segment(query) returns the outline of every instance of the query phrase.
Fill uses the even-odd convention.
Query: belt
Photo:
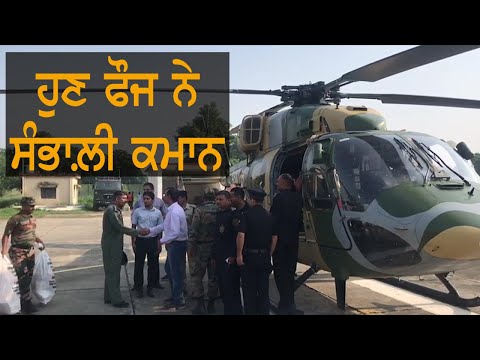
[[[268,250],[266,249],[245,249],[245,252],[253,254],[267,254],[268,252]]]
[[[11,246],[14,248],[16,248],[28,250],[35,247],[33,246],[35,245],[23,244],[12,244]]]

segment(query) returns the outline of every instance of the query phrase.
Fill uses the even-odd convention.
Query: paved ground
[[[129,237],[125,236],[125,249],[130,261],[126,269],[122,266],[121,288],[124,299],[132,304],[130,308],[119,309],[103,303],[103,288],[104,278],[100,243],[102,212],[90,216],[74,217],[62,216],[38,218],[38,234],[47,244],[46,250],[54,263],[57,283],[57,293],[49,304],[41,307],[40,315],[191,315],[191,308],[175,312],[161,312],[162,303],[170,294],[168,282],[163,282],[165,290],[155,290],[155,298],[130,296],[128,289],[128,281],[132,286],[133,278],[133,253],[131,249]],[[360,279],[352,279],[347,282],[347,311],[340,311],[336,306],[334,281],[328,273],[320,272],[313,276],[297,290],[296,297],[297,305],[306,315],[347,314],[467,314],[480,313],[480,308],[466,309],[455,308],[372,280]],[[471,270],[452,275],[460,292],[466,296],[480,296],[480,268]],[[442,287],[430,277],[420,279],[416,277],[411,280],[428,284],[433,287]],[[270,290],[273,302],[277,300],[276,289],[272,278]],[[162,252],[160,258],[162,275],[166,253]],[[218,315],[223,312],[220,299],[216,305]],[[307,270],[304,265],[298,264],[297,273]],[[125,224],[129,226],[129,212],[124,213]],[[4,228],[6,220],[0,220],[0,229]]]

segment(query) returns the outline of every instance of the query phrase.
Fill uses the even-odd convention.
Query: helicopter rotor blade
[[[405,71],[437,61],[456,55],[479,48],[480,45],[422,45],[399,53],[354,70],[343,75],[340,78],[325,85],[325,91],[345,85],[348,83],[359,81],[374,82]]]
[[[240,89],[194,89],[199,93],[220,93],[243,94],[262,95],[266,95],[283,96],[284,91],[280,90],[262,90]],[[0,94],[36,94],[38,91],[38,89],[0,89]],[[89,93],[98,93],[105,92],[105,88],[87,88],[82,90],[82,92]],[[156,92],[169,92],[173,93],[176,88],[154,88],[153,91]],[[44,92],[50,93],[54,90],[50,89]],[[57,91],[61,92],[65,91],[65,89],[60,89]]]
[[[432,106],[457,107],[462,108],[471,108],[480,109],[480,100],[463,99],[457,98],[438,97],[428,96],[412,95],[390,94],[359,94],[337,93],[336,96],[343,98],[374,99],[379,100],[383,103],[390,104],[419,105]]]

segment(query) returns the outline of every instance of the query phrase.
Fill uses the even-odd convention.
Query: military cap
[[[264,199],[267,194],[266,194],[264,190],[259,188],[254,188],[256,189],[247,189],[247,191],[250,197],[255,199],[262,200]]]
[[[30,197],[23,197],[20,202],[22,206],[23,205],[27,205],[34,206],[36,205],[35,202],[34,198]]]

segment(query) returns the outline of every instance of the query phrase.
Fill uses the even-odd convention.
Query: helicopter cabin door
[[[307,148],[303,159],[302,170],[302,183],[301,188],[304,205],[303,210],[305,233],[305,242],[304,246],[300,246],[299,253],[300,257],[308,255],[302,253],[308,251],[312,255],[316,252],[316,258],[315,262],[320,268],[328,271],[319,249],[323,246],[332,247],[330,246],[338,247],[338,243],[335,239],[335,235],[332,226],[332,218],[335,207],[329,184],[328,176],[332,176],[327,169],[331,168],[329,156],[332,139],[326,139],[312,143]]]

